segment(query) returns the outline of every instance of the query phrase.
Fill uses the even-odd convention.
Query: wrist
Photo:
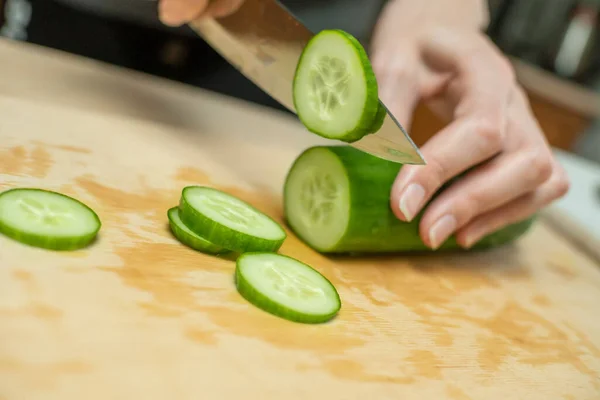
[[[485,30],[488,26],[490,21],[488,0],[430,0],[426,1],[408,0],[388,0],[386,8],[392,9],[397,8],[402,12],[423,20],[423,23],[430,22],[437,25],[448,26],[459,26],[464,29]]]

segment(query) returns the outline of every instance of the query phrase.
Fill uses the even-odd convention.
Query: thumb
[[[159,3],[159,7],[158,11],[160,20],[166,25],[171,26],[180,26],[198,17],[206,8],[210,0],[161,0]]]
[[[210,3],[206,12],[206,14],[212,17],[216,18],[228,16],[236,11],[240,8],[244,1],[245,0],[218,0]]]

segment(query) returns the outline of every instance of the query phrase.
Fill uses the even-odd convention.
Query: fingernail
[[[408,221],[411,221],[421,208],[421,204],[424,198],[425,194],[425,190],[421,185],[412,183],[404,191],[400,198],[399,207],[401,212]]]
[[[431,245],[433,249],[437,249],[440,245],[444,243],[449,236],[456,230],[457,222],[455,218],[451,215],[445,215],[438,220],[432,227],[430,230],[429,237]]]
[[[159,20],[166,25],[175,27],[182,25],[185,21],[182,19],[186,16],[182,14],[180,4],[178,1],[172,1],[164,0],[164,4],[161,5],[159,13]]]

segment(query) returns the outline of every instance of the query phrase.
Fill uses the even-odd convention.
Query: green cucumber
[[[171,230],[176,239],[185,245],[195,250],[208,254],[221,254],[229,252],[228,250],[216,245],[201,237],[191,230],[184,224],[179,215],[179,207],[176,206],[169,209],[167,213]]]
[[[89,207],[83,203],[71,197],[56,192],[33,188],[19,188],[8,190],[0,194],[0,232],[6,236],[27,245],[46,249],[63,251],[80,249],[90,244],[96,237],[101,227],[101,222],[97,214]]]
[[[393,213],[390,206],[390,189],[402,165],[378,158],[348,146],[317,146],[305,150],[295,161],[287,174],[284,186],[284,213],[287,223],[297,236],[309,246],[322,253],[361,253],[427,251],[432,250],[424,244],[419,235],[419,223],[422,213],[410,222],[401,221]],[[473,248],[480,249],[499,246],[514,240],[526,232],[532,224],[534,216],[493,233],[480,240]],[[438,250],[460,249],[453,235]]]
[[[358,140],[365,136],[373,126],[379,108],[378,88],[376,78],[366,52],[358,40],[346,32],[336,29],[321,31],[310,39],[301,55],[296,68],[293,84],[293,101],[299,119],[308,130],[325,138],[338,140],[350,143]]]
[[[187,186],[182,191],[179,208],[179,215],[183,223],[192,231],[201,237],[217,246],[239,253],[256,251],[275,252],[280,248],[287,236],[285,230],[275,221],[249,204],[234,196],[214,188],[202,186]]]
[[[375,117],[373,123],[369,129],[368,131],[370,135],[379,131],[383,125],[385,118],[387,115],[387,111],[385,107],[380,103]]]
[[[272,314],[291,321],[312,324],[327,322],[337,314],[341,307],[341,302],[339,294],[331,282],[320,273],[310,266],[290,257],[274,253],[247,253],[240,256],[236,262],[236,286],[240,294],[249,302],[259,308]]]

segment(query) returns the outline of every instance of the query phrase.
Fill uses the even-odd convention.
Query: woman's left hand
[[[554,158],[546,139],[531,110],[523,90],[518,86],[510,62],[477,27],[472,17],[470,24],[451,15],[466,11],[454,0],[441,0],[430,2],[392,0],[387,6],[378,24],[373,47],[372,61],[379,83],[381,98],[403,124],[409,125],[415,106],[422,100],[451,122],[422,146],[421,150],[427,163],[425,166],[407,165],[402,168],[391,190],[391,207],[399,219],[409,222],[424,209],[420,224],[420,237],[431,248],[437,248],[451,235],[455,234],[458,244],[468,249],[485,235],[526,218],[566,193],[569,185],[565,172]],[[446,187],[437,198],[426,205],[440,188],[461,173],[466,173]]]

